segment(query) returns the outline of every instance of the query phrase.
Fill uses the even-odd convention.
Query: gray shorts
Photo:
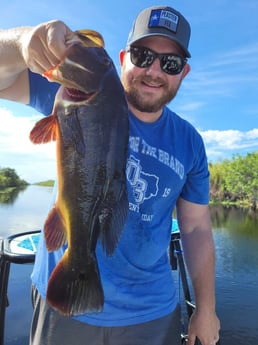
[[[152,321],[134,325],[117,327],[105,327],[89,325],[61,315],[52,309],[40,295],[35,288],[32,288],[32,299],[34,310],[31,328],[30,341],[30,345],[120,345],[181,345],[180,324],[180,307],[178,306],[172,314]]]

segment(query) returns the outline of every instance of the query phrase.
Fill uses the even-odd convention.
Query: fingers
[[[189,320],[188,331],[188,340],[187,345],[216,345],[219,340],[220,323],[215,313],[209,313],[207,316],[207,313],[203,313],[199,310],[197,313],[196,309]]]
[[[52,21],[46,24],[46,35],[45,39],[46,47],[48,52],[51,57],[51,61],[55,61],[55,59],[60,60],[63,56],[65,51],[69,45],[69,42],[73,39],[75,35],[62,21],[59,21],[55,20],[57,21]]]
[[[185,344],[190,345],[195,345],[196,336],[195,335],[189,334],[187,338],[187,343]]]
[[[69,44],[68,43],[75,34],[61,21],[55,20],[49,22],[43,23],[34,28],[28,30],[23,40],[22,45],[23,49],[22,50],[24,59],[29,69],[34,72],[42,74],[43,73],[59,63],[63,57],[66,50]]]
[[[186,345],[220,345],[220,341],[219,338],[216,338],[216,340],[206,343],[208,342],[205,342],[201,343],[198,338],[194,336],[192,337],[187,336],[184,340],[183,344]]]

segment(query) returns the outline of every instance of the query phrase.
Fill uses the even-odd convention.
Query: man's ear
[[[182,79],[186,77],[186,76],[190,71],[191,69],[189,64],[187,63],[184,68],[183,70]]]

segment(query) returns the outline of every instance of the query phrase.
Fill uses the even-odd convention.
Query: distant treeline
[[[20,179],[15,170],[10,168],[0,168],[0,190],[11,188],[23,187],[27,185],[29,184],[24,180]]]
[[[210,177],[210,194],[212,202],[225,203],[234,203],[239,205],[248,206],[255,210],[257,209],[258,201],[258,151],[248,154],[245,156],[238,155],[233,155],[232,159],[223,161],[218,163],[209,163]],[[29,184],[25,181],[20,179],[14,169],[8,168],[0,168],[0,190],[12,187],[21,187]],[[49,180],[38,184],[53,186],[53,181]]]
[[[219,163],[209,163],[210,177],[211,200],[215,202],[219,202],[234,203],[245,206],[249,206],[255,210],[257,209],[258,199],[258,151],[247,154],[245,157],[238,154],[233,156],[231,160],[224,160]]]
[[[54,182],[56,181],[53,180],[45,180],[47,181],[38,182],[34,184],[41,186],[52,187],[54,186]]]

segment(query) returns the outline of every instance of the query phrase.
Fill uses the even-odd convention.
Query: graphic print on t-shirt
[[[132,187],[135,201],[138,204],[142,204],[146,200],[156,196],[158,192],[158,187],[159,177],[152,174],[145,173],[142,169],[142,167],[139,160],[132,155],[128,158],[126,172],[128,181]]]
[[[129,143],[130,154],[127,161],[126,174],[130,192],[129,195],[129,208],[131,212],[141,213],[141,220],[149,222],[153,219],[154,209],[155,209],[157,213],[159,208],[165,208],[177,198],[184,178],[184,165],[172,154],[164,149],[163,147],[151,145],[138,136],[130,136]],[[172,187],[176,185],[176,189]],[[158,200],[154,200],[157,196]]]

